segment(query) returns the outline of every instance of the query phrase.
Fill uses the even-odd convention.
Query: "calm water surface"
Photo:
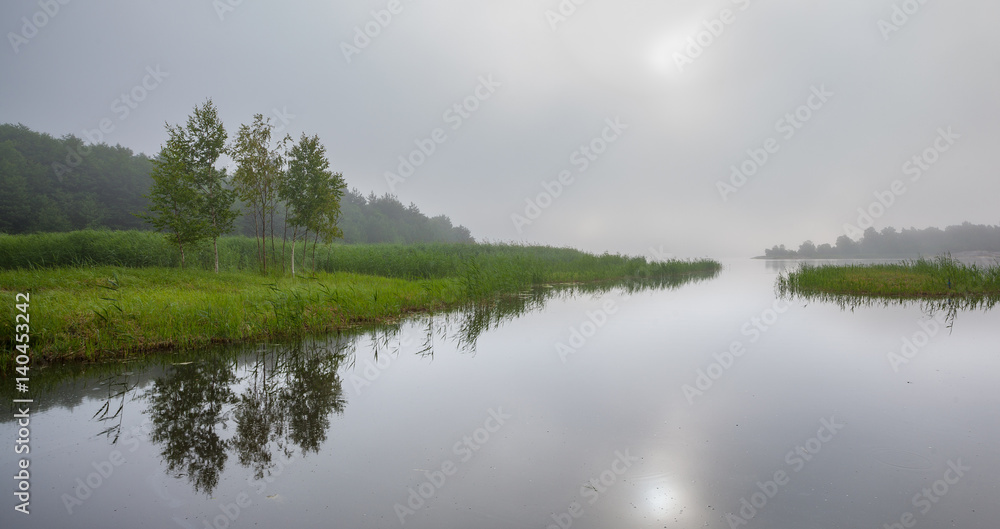
[[[31,418],[31,515],[17,513],[9,491],[0,518],[1,527],[86,527],[585,528],[812,528],[993,527],[1000,516],[999,390],[1000,311],[960,310],[950,316],[917,303],[851,307],[828,302],[776,299],[774,283],[783,263],[732,260],[717,277],[660,288],[547,289],[478,313],[417,318],[400,326],[304,343],[160,358],[141,364],[33,371],[34,399]],[[0,422],[0,444],[13,448],[17,434],[10,411]],[[15,453],[4,447],[0,467],[13,474]]]

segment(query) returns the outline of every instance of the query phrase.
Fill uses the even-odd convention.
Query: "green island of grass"
[[[0,369],[10,369],[19,344],[15,316],[23,312],[30,316],[29,348],[33,359],[41,361],[98,360],[127,357],[156,351],[202,347],[210,344],[282,340],[327,333],[361,325],[396,322],[409,313],[445,310],[518,293],[537,285],[625,279],[657,279],[716,274],[722,265],[712,260],[649,262],[645,258],[608,254],[596,255],[572,249],[508,244],[324,245],[314,254],[299,244],[296,277],[291,276],[287,248],[285,261],[271,263],[267,275],[256,270],[256,240],[243,237],[227,237],[219,240],[221,273],[211,272],[212,249],[202,248],[188,256],[188,268],[178,268],[178,255],[159,235],[146,232],[87,232],[0,237]],[[18,293],[30,296],[24,312],[18,308]]]
[[[887,264],[828,265],[817,266],[803,265],[798,269],[778,276],[777,287],[779,293],[785,295],[815,295],[819,294],[907,299],[994,298],[1000,297],[1000,265],[986,266],[962,263],[947,255],[932,260],[924,259]]]

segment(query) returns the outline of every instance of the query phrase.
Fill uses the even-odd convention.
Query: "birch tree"
[[[278,198],[277,192],[283,176],[283,166],[284,162],[279,145],[272,146],[273,127],[269,118],[265,120],[262,114],[255,114],[252,124],[241,126],[229,150],[230,155],[237,164],[233,177],[233,182],[236,192],[243,201],[250,206],[257,241],[258,259],[262,272],[266,273],[268,257],[266,243],[267,233],[271,234],[273,254],[273,216]]]
[[[212,239],[214,256],[214,272],[219,273],[218,238],[232,230],[238,211],[234,210],[235,192],[225,186],[226,171],[215,168],[218,160],[225,151],[227,134],[212,100],[208,99],[202,106],[195,108],[187,123],[186,134],[192,162],[192,178],[200,197],[200,216],[206,225],[205,236]]]
[[[336,227],[336,221],[339,217],[340,201],[346,187],[341,174],[330,172],[330,163],[326,156],[326,148],[321,144],[318,136],[309,136],[302,134],[298,143],[292,146],[288,155],[288,171],[281,190],[281,197],[286,202],[288,210],[287,222],[294,226],[292,240],[292,272],[294,276],[295,244],[299,230],[303,230],[303,239],[307,237],[309,232],[328,241],[334,237],[342,235]],[[313,257],[315,262],[315,241]]]
[[[153,182],[148,197],[150,201],[148,208],[149,214],[140,216],[147,220],[159,231],[166,232],[167,239],[178,248],[181,258],[181,267],[185,267],[185,247],[193,244],[204,238],[208,230],[208,226],[201,215],[200,198],[194,181],[189,147],[184,129],[167,125],[168,139],[157,158],[153,160],[154,167],[150,175]]]

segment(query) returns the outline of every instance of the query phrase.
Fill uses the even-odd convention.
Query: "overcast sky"
[[[9,1],[0,8],[6,48],[0,51],[0,122],[20,123],[53,135],[85,135],[155,156],[165,139],[164,123],[181,123],[205,98],[213,98],[231,135],[260,112],[293,136],[318,134],[328,149],[333,168],[364,193],[392,193],[430,215],[445,214],[483,240],[513,240],[633,254],[720,257],[757,255],[774,243],[833,242],[849,224],[858,225],[858,207],[872,211],[875,228],[944,226],[963,222],[1000,224],[998,161],[1000,138],[1000,3],[984,0],[766,0],[667,1],[597,0],[423,0],[328,2],[315,0]]]

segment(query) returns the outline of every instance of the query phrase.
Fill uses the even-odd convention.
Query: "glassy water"
[[[144,527],[545,528],[670,527],[689,528],[992,527],[1000,515],[1000,459],[998,311],[967,307],[951,310],[920,303],[858,305],[833,301],[776,298],[774,282],[784,263],[734,260],[716,277],[681,283],[540,289],[472,312],[416,318],[400,325],[289,345],[272,345],[162,357],[129,364],[50,369],[32,374],[30,516],[15,512],[16,499],[9,492],[0,519],[2,527]],[[16,472],[14,408],[0,422],[1,467]]]

